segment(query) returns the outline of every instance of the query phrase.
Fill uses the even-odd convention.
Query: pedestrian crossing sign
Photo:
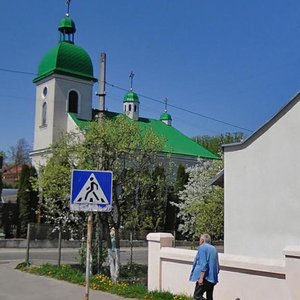
[[[72,173],[70,206],[71,210],[76,211],[95,211],[110,212],[112,208],[112,171],[85,170],[73,170]]]

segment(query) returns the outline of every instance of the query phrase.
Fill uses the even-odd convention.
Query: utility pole
[[[103,51],[100,56],[100,70],[99,87],[99,91],[96,96],[99,96],[99,109],[98,120],[100,123],[104,116],[105,108],[105,99],[106,69],[106,55]],[[91,263],[90,259],[92,252],[92,239],[93,217],[93,213],[89,212],[88,216],[87,229],[87,240],[86,263],[86,281],[85,300],[89,300],[89,287],[90,283]],[[102,163],[100,163],[99,169],[103,168],[102,167]]]
[[[93,213],[89,211],[88,215],[87,234],[87,242],[86,261],[86,281],[85,300],[89,300],[89,293],[90,279],[91,267],[91,263],[90,259],[92,251],[92,231],[93,217]]]
[[[106,53],[102,52],[100,56],[100,70],[99,87],[99,91],[97,94],[98,97],[99,95],[99,115],[98,117],[100,122],[102,118],[103,118],[105,109],[105,100],[106,92],[105,94],[106,76]]]

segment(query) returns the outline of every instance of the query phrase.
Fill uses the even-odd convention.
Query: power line
[[[189,110],[178,106],[173,105],[168,103],[168,107],[172,107],[178,110],[184,111],[191,114],[207,119],[213,121],[226,125],[233,127],[250,132],[253,132],[253,130],[248,129],[231,123],[227,122],[208,116]],[[146,99],[159,103],[164,104],[164,101],[159,100],[142,94],[137,93],[138,95],[139,96]],[[120,90],[124,91],[128,91],[128,89],[123,88],[113,84],[106,82],[106,84],[114,88],[120,89]]]
[[[254,131],[237,125],[218,119],[189,110],[175,105],[169,104],[168,105],[168,106],[194,115],[200,117],[216,122],[226,125],[236,128],[246,131],[250,132]],[[23,71],[15,70],[0,68],[0,71],[28,75],[32,75],[36,76],[36,74],[35,73]],[[138,96],[164,105],[164,101],[159,100],[142,94],[138,93]],[[110,83],[106,81],[106,84],[114,88],[116,88],[123,91],[128,91],[128,89],[123,88],[117,85]]]
[[[22,74],[27,75],[35,75],[33,76],[37,75],[34,73],[23,71],[14,70],[8,69],[0,68],[0,71],[14,73]]]

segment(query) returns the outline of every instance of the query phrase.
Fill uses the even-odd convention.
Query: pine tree
[[[23,165],[22,170],[20,176],[20,180],[18,193],[17,197],[18,211],[19,221],[18,232],[21,237],[26,237],[27,227],[27,223],[35,223],[36,219],[36,212],[38,204],[38,196],[37,192],[33,190],[31,182],[32,178],[37,176],[35,168],[27,165]]]
[[[166,215],[165,230],[170,232],[177,231],[179,223],[179,219],[177,217],[178,211],[179,213],[178,207],[173,204],[178,204],[180,200],[179,199],[178,193],[182,190],[183,190],[184,186],[188,181],[188,176],[189,176],[186,172],[185,166],[181,164],[179,164],[177,171],[176,180],[175,185],[169,187],[169,190],[167,198]]]
[[[2,193],[3,183],[2,179],[3,169],[2,171],[3,165],[3,156],[0,150],[0,198],[1,200]]]

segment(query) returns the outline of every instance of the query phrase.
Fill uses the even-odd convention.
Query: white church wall
[[[68,122],[68,96],[69,92],[73,90],[77,92],[79,96],[79,109],[77,114],[78,118],[87,120],[91,120],[92,108],[92,84],[87,84],[82,80],[60,76],[56,76],[56,84],[55,95],[56,103],[54,111],[55,115],[54,130],[54,143],[62,133],[67,132]]]
[[[54,102],[53,100],[54,96],[54,87],[55,83],[54,79],[47,81],[47,82],[43,81],[38,84],[36,88],[36,94],[35,117],[34,141],[33,151],[49,148],[48,147],[52,143],[53,135],[53,124]],[[42,125],[42,108],[44,101],[47,104],[46,123],[45,125]],[[47,89],[47,95],[43,97],[43,92],[46,87]]]
[[[92,116],[92,93],[93,83],[78,79],[60,75],[53,75],[39,82],[36,87],[36,105],[35,118],[34,141],[34,146],[31,155],[33,163],[36,166],[40,164],[44,164],[46,160],[43,153],[47,152],[49,147],[58,140],[60,136],[64,133],[78,130],[74,123],[74,121],[70,122],[68,112],[68,96],[70,91],[75,90],[79,96],[78,118],[87,120],[91,120]],[[42,108],[45,101],[47,105],[46,124],[42,124]],[[47,92],[45,96],[45,89],[47,89]]]
[[[259,257],[278,258],[282,257],[282,249],[287,245],[300,244],[300,230],[299,221],[300,203],[299,199],[300,193],[300,159],[298,153],[300,153],[299,131],[300,107],[299,101],[295,106],[274,123],[270,128],[247,146],[241,149],[224,148],[224,177],[225,207],[225,237],[224,252],[230,254],[235,254]]]

